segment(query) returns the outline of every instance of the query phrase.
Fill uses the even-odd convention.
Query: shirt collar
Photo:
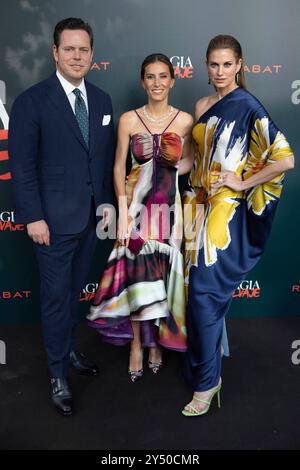
[[[87,98],[86,89],[84,79],[82,79],[80,85],[79,85],[76,87],[68,81],[62,76],[58,70],[56,70],[56,74],[67,96],[71,94],[75,88],[78,88],[81,92],[85,98]]]

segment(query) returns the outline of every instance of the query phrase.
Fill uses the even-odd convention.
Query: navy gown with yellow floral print
[[[253,95],[241,88],[236,88],[214,105],[202,115],[193,130],[196,151],[195,162],[184,197],[185,250],[185,281],[188,288],[188,305],[187,318],[188,350],[186,354],[186,377],[194,391],[205,391],[217,385],[220,379],[221,367],[221,345],[224,326],[224,317],[230,306],[233,292],[260,258],[270,231],[275,211],[281,194],[284,174],[248,190],[238,192],[224,186],[213,191],[211,184],[216,178],[211,172],[231,171],[245,180],[265,167],[293,154],[284,136],[277,128],[262,105]]]

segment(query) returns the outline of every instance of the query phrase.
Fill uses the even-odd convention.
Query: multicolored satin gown
[[[256,173],[264,167],[291,155],[292,151],[284,136],[275,125],[259,101],[243,88],[236,88],[205,112],[194,127],[193,134],[196,150],[195,162],[184,197],[184,223],[186,243],[185,250],[185,282],[189,285],[188,292],[187,326],[188,346],[185,371],[186,378],[194,391],[207,391],[218,384],[221,371],[221,345],[224,326],[224,317],[228,310],[232,299],[232,293],[258,261],[263,252],[271,227],[275,211],[281,194],[284,174],[278,176],[245,192],[237,192],[227,187],[221,187],[214,191],[210,185],[215,178],[211,172],[231,171],[245,179]]]
[[[118,345],[130,342],[133,338],[131,320],[141,321],[141,337],[143,346],[154,346],[158,344],[170,349],[181,351],[186,350],[185,301],[184,290],[184,260],[180,250],[182,241],[183,223],[181,200],[178,188],[178,177],[177,166],[182,155],[183,145],[183,138],[176,133],[167,131],[179,112],[179,111],[161,134],[152,134],[138,113],[136,113],[148,132],[137,133],[131,136],[132,168],[127,180],[126,189],[129,216],[133,219],[140,236],[144,242],[138,254],[116,242],[99,285],[88,316],[90,326],[96,328],[104,341]]]

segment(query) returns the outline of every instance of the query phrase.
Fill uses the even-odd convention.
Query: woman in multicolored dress
[[[209,79],[215,89],[215,93],[198,101],[196,105],[196,124],[192,130],[196,148],[195,161],[184,200],[186,251],[186,279],[189,284],[188,295],[187,326],[188,346],[185,371],[187,379],[194,393],[192,401],[181,412],[186,416],[197,416],[207,413],[212,399],[216,395],[220,406],[222,338],[224,330],[224,317],[229,308],[233,292],[248,272],[258,261],[265,247],[281,192],[285,171],[294,168],[294,157],[290,147],[284,136],[278,129],[260,102],[245,89],[242,51],[239,42],[231,36],[220,35],[210,41],[206,56]]]
[[[193,163],[191,148],[191,132],[193,124],[193,117],[168,105],[168,95],[174,84],[174,69],[168,58],[162,54],[153,54],[145,58],[141,68],[141,83],[148,96],[148,103],[141,108],[124,113],[119,122],[114,178],[115,189],[118,200],[119,213],[117,241],[109,258],[88,316],[91,326],[97,329],[104,341],[120,345],[130,342],[129,376],[133,383],[143,375],[143,347],[149,347],[148,366],[155,375],[162,367],[162,353],[161,346],[179,351],[186,350],[185,304],[184,287],[184,265],[183,256],[180,251],[183,232],[183,221],[180,195],[178,189],[178,176],[191,170]],[[129,147],[131,151],[132,168],[126,181],[126,162]]]

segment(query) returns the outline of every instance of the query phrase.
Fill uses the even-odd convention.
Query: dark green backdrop
[[[38,275],[33,250],[24,230],[13,223],[13,210],[7,151],[7,120],[13,100],[26,88],[50,75],[55,70],[51,52],[53,26],[61,19],[70,16],[80,16],[92,25],[95,34],[94,63],[88,79],[112,95],[116,122],[121,112],[144,104],[145,96],[139,85],[139,68],[143,58],[151,52],[163,52],[172,58],[177,78],[171,97],[172,104],[192,113],[196,99],[210,93],[204,61],[208,41],[216,34],[225,33],[235,35],[243,46],[246,65],[246,76],[249,90],[261,100],[278,126],[287,137],[297,157],[299,147],[300,75],[299,45],[300,41],[300,0],[225,0],[221,1],[185,0],[55,0],[41,2],[37,0],[12,0],[1,3],[0,26],[0,257],[0,323],[23,323],[39,320]],[[287,175],[285,187],[266,252],[259,264],[249,275],[246,282],[238,293],[244,297],[234,299],[229,315],[299,315],[300,284],[299,267],[299,195],[298,183],[300,172],[298,168]],[[81,301],[82,316],[87,310],[90,298],[104,266],[111,244],[99,244]]]

